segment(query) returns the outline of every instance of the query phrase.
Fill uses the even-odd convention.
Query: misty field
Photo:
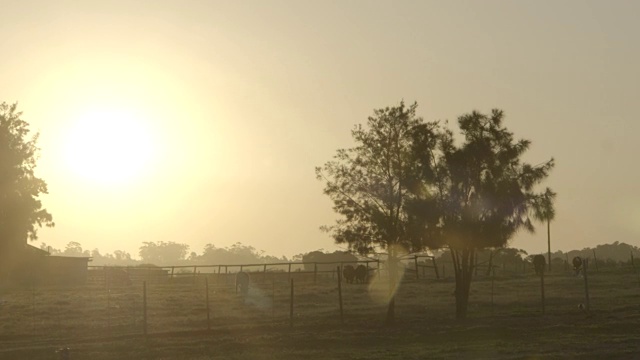
[[[480,276],[473,282],[469,308],[469,320],[455,321],[454,279],[436,280],[432,273],[425,279],[415,279],[415,274],[407,274],[397,290],[395,326],[383,326],[386,309],[387,289],[383,279],[367,284],[342,284],[344,323],[341,325],[337,279],[331,276],[318,276],[316,283],[311,275],[293,273],[294,287],[293,319],[290,318],[290,283],[287,273],[253,274],[251,290],[245,299],[235,292],[232,275],[209,276],[209,322],[207,316],[205,276],[179,278],[169,282],[147,284],[147,337],[144,333],[143,284],[115,287],[108,291],[105,286],[96,285],[72,288],[41,288],[3,291],[0,295],[0,359],[56,359],[55,350],[61,347],[71,347],[71,359],[330,359],[494,358],[617,357],[630,358],[640,356],[640,282],[630,267],[593,270],[589,273],[590,314],[580,308],[585,302],[584,279],[561,271],[553,272],[545,277],[546,310],[543,316],[540,299],[540,278],[532,274],[496,274],[495,278]]]

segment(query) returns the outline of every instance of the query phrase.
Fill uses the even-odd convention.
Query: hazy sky
[[[19,102],[24,117],[40,135],[41,156],[37,174],[48,182],[50,194],[42,200],[54,217],[56,228],[40,230],[40,240],[61,249],[70,241],[79,241],[85,249],[99,248],[104,254],[120,248],[136,255],[142,241],[172,241],[188,243],[198,253],[207,242],[223,248],[238,241],[278,256],[334,248],[333,241],[317,227],[335,220],[331,205],[313,171],[332,157],[337,148],[351,146],[350,128],[365,121],[375,108],[417,101],[424,120],[455,120],[460,115],[475,109],[486,112],[495,107],[505,109],[509,129],[534,143],[526,159],[535,165],[555,156],[557,165],[546,185],[558,192],[556,221],[552,225],[553,248],[567,250],[616,241],[640,245],[640,172],[637,167],[639,122],[636,104],[640,94],[640,2],[636,1],[254,1],[49,1],[1,0],[3,18],[0,24],[0,101]],[[546,248],[546,228],[539,225],[536,235],[519,235],[511,245],[535,253]],[[94,129],[104,116],[120,119]],[[105,168],[95,168],[93,158],[110,164]]]

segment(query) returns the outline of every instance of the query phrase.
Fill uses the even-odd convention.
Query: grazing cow
[[[572,259],[573,269],[575,272],[576,276],[578,276],[582,270],[583,262],[581,258],[582,257],[577,256]]]
[[[355,277],[356,283],[358,283],[362,284],[366,283],[367,275],[367,270],[365,266],[363,265],[358,265],[356,269],[355,270]]]
[[[538,255],[534,256],[533,261],[534,266],[536,275],[541,275],[544,271],[546,263],[545,257],[542,255]]]
[[[345,279],[347,283],[353,283],[356,275],[356,271],[352,265],[347,265],[343,267],[343,276]]]
[[[238,288],[240,288],[241,294],[245,297],[248,293],[250,280],[249,275],[248,273],[241,271],[236,274],[236,293],[238,292]]]

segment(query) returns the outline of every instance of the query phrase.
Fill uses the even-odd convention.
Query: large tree
[[[407,107],[401,102],[399,106],[375,110],[373,116],[369,117],[366,126],[358,125],[352,130],[352,136],[357,146],[347,149],[339,149],[333,159],[321,167],[316,168],[317,178],[325,183],[324,193],[330,197],[333,202],[333,209],[341,216],[334,225],[322,227],[325,231],[329,232],[338,244],[346,244],[351,251],[364,255],[377,251],[383,251],[388,254],[389,280],[389,300],[386,323],[390,325],[394,320],[394,292],[398,279],[398,258],[405,253],[421,248],[422,244],[416,242],[416,237],[412,236],[412,219],[407,216],[406,208],[411,202],[416,182],[430,172],[426,169],[417,167],[412,159],[415,152],[416,143],[420,142],[418,147],[424,151],[434,150],[436,144],[434,131],[436,124],[425,124],[422,119],[416,116],[417,103]]]
[[[27,239],[36,240],[38,228],[44,226],[53,226],[52,217],[42,206],[39,196],[48,192],[46,183],[35,175],[36,162],[38,150],[37,143],[38,135],[30,136],[28,123],[21,119],[22,113],[17,110],[17,104],[10,105],[3,102],[0,106],[0,262],[4,266],[0,267],[0,272],[9,270],[12,260],[17,261],[21,257],[17,254],[26,249]]]
[[[494,109],[489,116],[476,112],[459,117],[458,122],[464,141],[460,146],[456,146],[453,133],[449,130],[441,132],[438,163],[434,166],[440,219],[437,236],[423,236],[425,246],[445,243],[450,250],[456,276],[456,318],[466,318],[470,286],[478,249],[504,247],[521,228],[533,232],[534,228],[532,220],[553,211],[552,201],[554,193],[549,189],[536,193],[536,188],[548,175],[554,164],[553,159],[535,166],[522,161],[522,156],[530,146],[530,140],[516,140],[503,124],[504,112]]]

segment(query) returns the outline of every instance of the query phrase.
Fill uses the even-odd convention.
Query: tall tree
[[[513,134],[503,126],[504,113],[500,110],[493,110],[490,115],[474,112],[459,117],[458,122],[464,141],[462,145],[456,146],[452,132],[448,130],[442,133],[440,144],[441,155],[436,171],[440,216],[439,237],[425,237],[425,244],[435,241],[446,243],[450,249],[456,277],[456,317],[461,319],[466,317],[470,287],[477,253],[479,249],[504,247],[520,228],[533,232],[534,227],[530,217],[538,217],[542,211],[541,206],[546,204],[552,210],[552,198],[545,194],[553,193],[548,189],[542,193],[536,192],[534,188],[545,179],[554,165],[553,159],[535,167],[520,160],[530,145],[529,140],[515,140]]]
[[[37,239],[37,231],[40,226],[54,226],[51,215],[42,206],[39,196],[47,193],[47,184],[35,175],[36,162],[38,150],[37,143],[38,135],[29,136],[29,126],[27,122],[21,119],[22,113],[17,110],[17,104],[10,105],[3,102],[0,106],[0,263],[9,266],[10,260],[16,261],[21,257],[16,254],[25,249],[28,239],[33,240]],[[4,270],[0,266],[0,273]]]
[[[413,194],[410,188],[421,175],[418,171],[429,172],[424,169],[419,169],[412,160],[416,140],[423,140],[419,147],[425,151],[435,149],[435,124],[425,124],[422,119],[416,116],[417,103],[407,107],[403,102],[398,106],[375,110],[373,116],[369,117],[366,126],[358,125],[352,130],[352,136],[357,146],[347,149],[339,149],[333,159],[321,167],[315,168],[318,180],[325,182],[324,193],[330,197],[334,204],[333,209],[341,216],[333,226],[323,226],[322,229],[330,233],[337,244],[347,244],[351,251],[364,255],[377,250],[386,251],[388,255],[389,279],[389,299],[386,324],[394,323],[394,292],[398,280],[398,257],[405,253],[421,247],[411,235],[412,223],[405,210]]]
[[[538,202],[536,205],[534,214],[537,220],[544,222],[546,222],[547,228],[548,252],[548,270],[551,271],[551,238],[550,223],[555,217],[555,210],[553,206],[553,202],[557,194],[547,188],[543,196],[538,198]]]

